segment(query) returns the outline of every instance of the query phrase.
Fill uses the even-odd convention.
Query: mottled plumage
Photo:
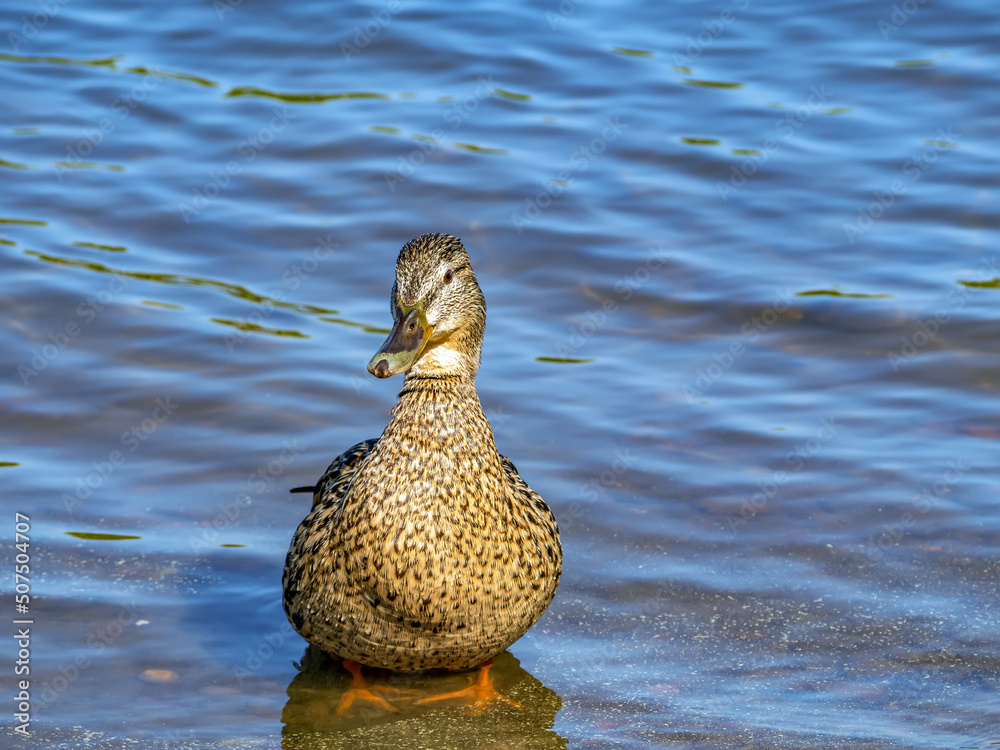
[[[499,453],[474,385],[485,322],[485,303],[461,241],[446,235],[423,235],[406,244],[399,255],[392,297],[393,333],[368,367],[379,378],[407,371],[392,417],[380,438],[359,443],[334,460],[315,489],[313,507],[294,535],[283,572],[284,608],[292,624],[305,639],[330,654],[367,665],[400,671],[471,668],[490,659],[525,634],[551,602],[560,578],[562,557],[557,524],[547,505],[518,474],[513,464]]]

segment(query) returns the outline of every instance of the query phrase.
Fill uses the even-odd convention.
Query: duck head
[[[401,250],[396,263],[396,280],[389,300],[394,324],[389,337],[368,364],[368,371],[383,379],[404,372],[428,376],[474,379],[479,366],[486,311],[484,298],[462,242],[456,237],[440,234],[426,234],[411,240]]]

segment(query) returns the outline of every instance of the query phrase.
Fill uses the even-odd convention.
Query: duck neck
[[[479,401],[473,378],[466,377],[461,373],[455,373],[418,371],[415,367],[405,374],[403,386],[398,395],[401,404],[405,401],[422,401],[429,400],[454,403],[457,408],[466,408],[473,404],[479,408]]]
[[[459,375],[434,375],[422,374],[411,370],[406,377],[397,402],[392,411],[392,419],[387,431],[403,434],[412,432],[415,439],[449,442],[456,440],[465,441],[475,434],[477,442],[484,440],[496,450],[491,426],[481,406],[473,379]]]

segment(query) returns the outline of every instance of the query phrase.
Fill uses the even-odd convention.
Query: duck
[[[390,334],[366,367],[378,379],[405,374],[397,400],[381,437],[361,441],[335,458],[311,490],[313,506],[292,536],[283,572],[283,608],[293,628],[309,643],[342,662],[354,679],[348,703],[361,698],[393,711],[391,704],[364,683],[362,666],[399,672],[479,670],[478,676],[470,675],[469,699],[480,705],[497,699],[513,703],[491,689],[488,672],[493,659],[529,631],[552,602],[562,574],[562,550],[557,520],[548,505],[521,477],[512,461],[500,453],[476,389],[486,318],[486,302],[462,240],[447,234],[423,234],[404,244],[397,258],[389,305],[393,322]]]

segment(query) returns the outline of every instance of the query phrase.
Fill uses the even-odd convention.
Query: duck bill
[[[396,302],[399,314],[388,338],[367,365],[369,372],[379,378],[385,378],[408,371],[415,363],[423,351],[433,332],[433,327],[427,323],[422,299],[414,306],[408,307]]]

